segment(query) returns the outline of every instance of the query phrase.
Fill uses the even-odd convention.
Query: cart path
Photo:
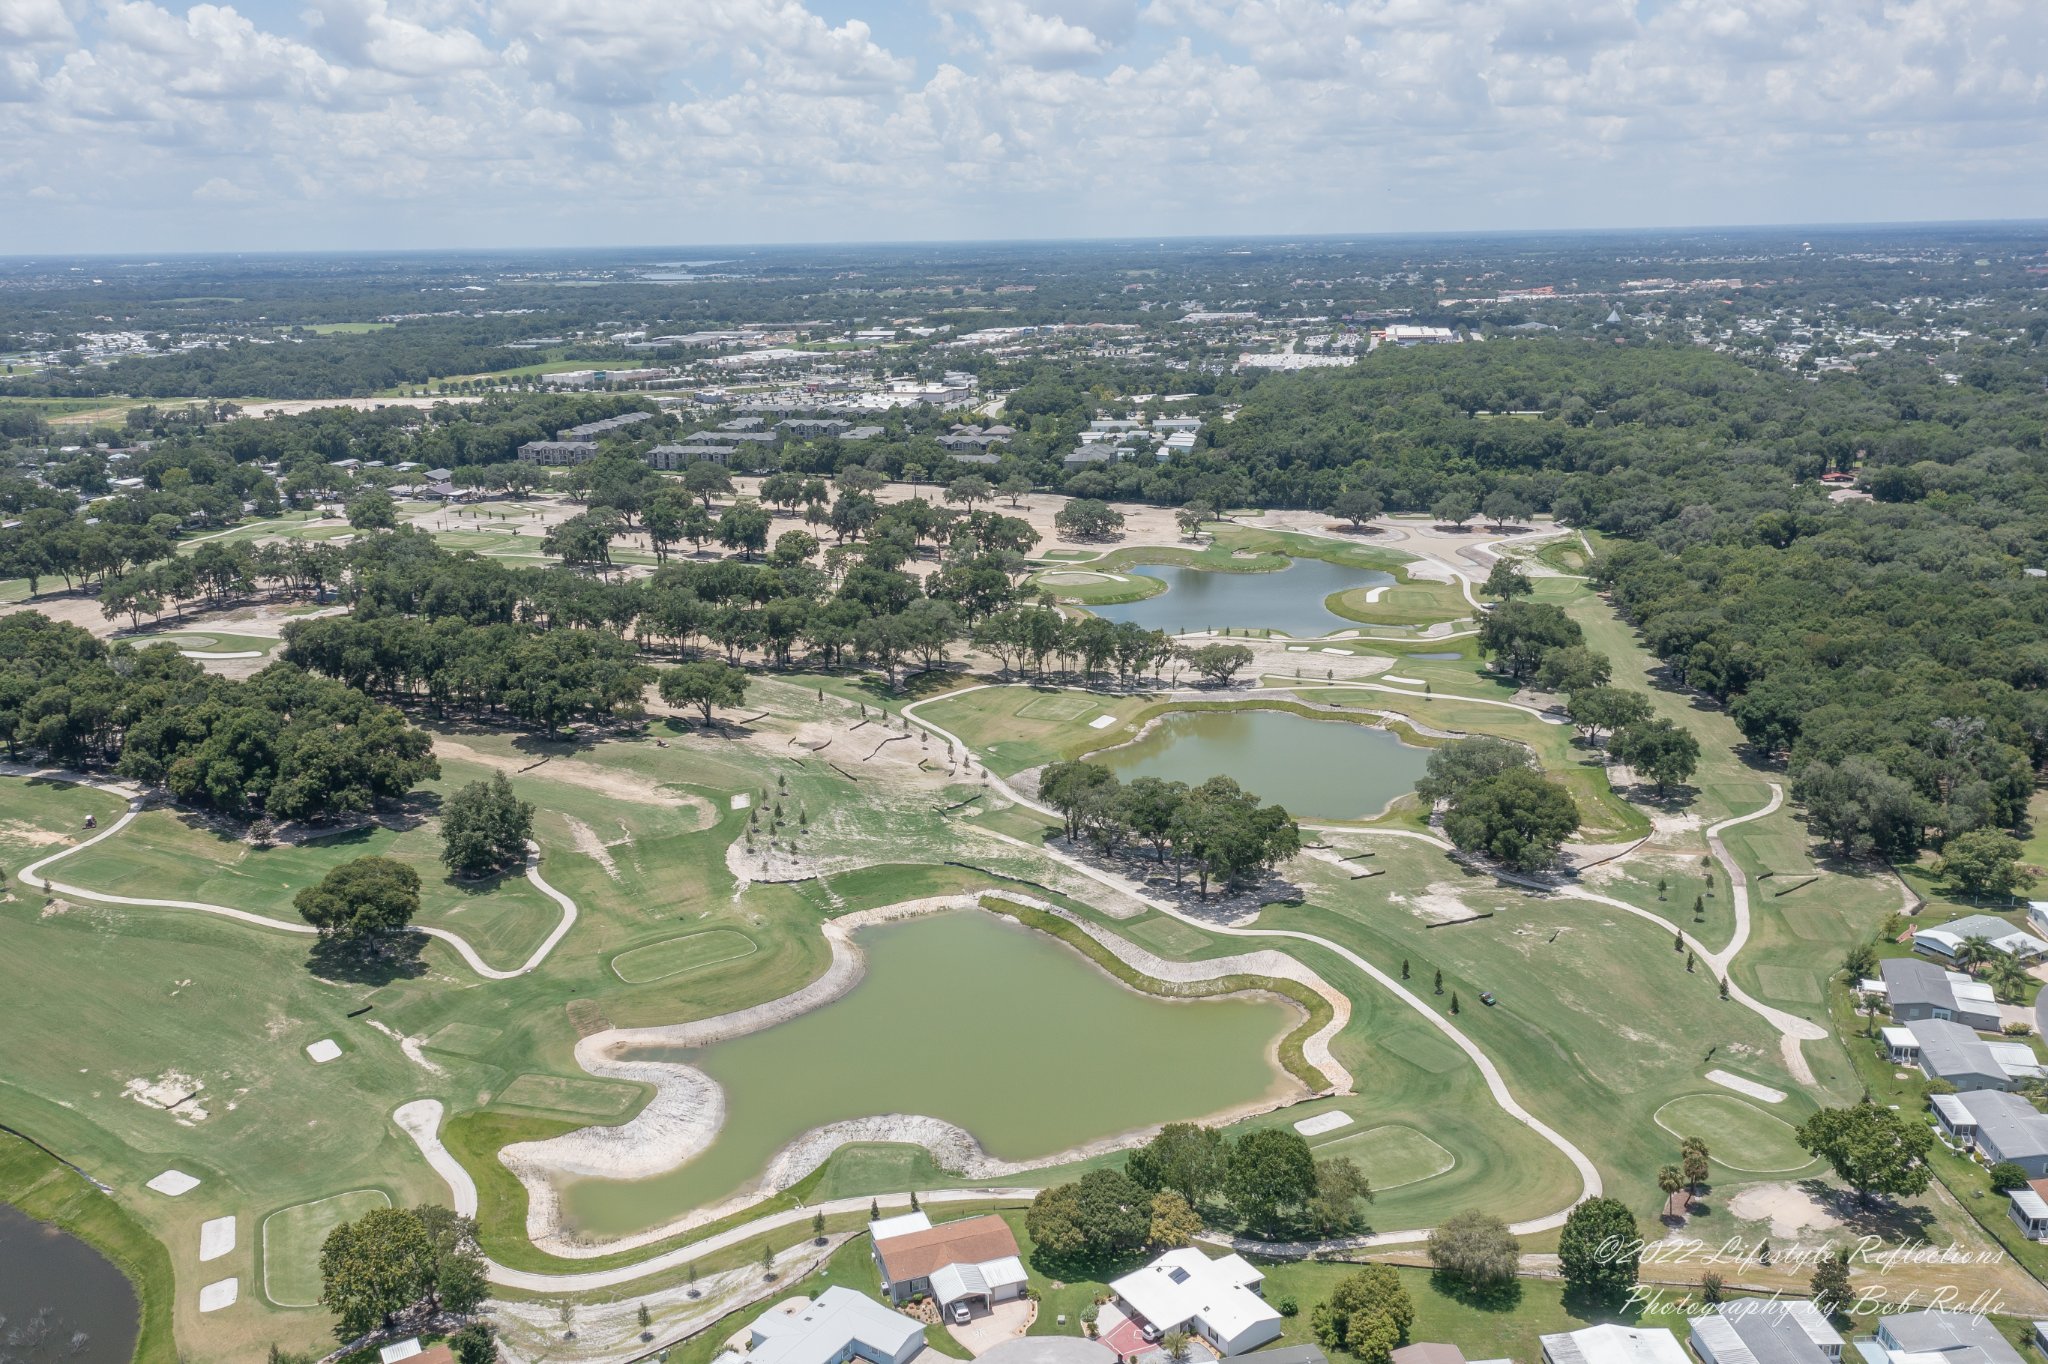
[[[317,935],[318,930],[309,924],[276,919],[227,906],[191,900],[143,898],[99,892],[48,878],[43,869],[112,837],[128,826],[143,809],[140,797],[131,797],[128,810],[92,837],[36,861],[17,873],[22,883],[46,892],[99,903],[134,907],[190,910],[213,914],[268,929],[302,935]],[[538,844],[528,841],[524,876],[531,884],[561,907],[563,916],[552,931],[523,964],[511,971],[490,967],[462,936],[437,926],[413,925],[414,930],[452,945],[474,972],[488,980],[507,980],[523,976],[538,968],[574,925],[579,915],[575,902],[540,876]],[[38,773],[47,779],[68,780],[72,778],[52,773]]]

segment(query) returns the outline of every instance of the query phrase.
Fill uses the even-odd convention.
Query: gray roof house
[[[2042,1073],[2040,1067],[2033,1063],[2031,1049],[2022,1045],[1988,1043],[1963,1023],[1930,1019],[1911,1024],[1909,1030],[1918,1044],[1920,1068],[1931,1078],[1948,1081],[1960,1092],[2008,1088],[2018,1080]]]
[[[586,462],[594,458],[597,452],[596,443],[586,441],[552,440],[527,442],[518,447],[517,458],[524,463],[548,466],[572,465]]]
[[[1917,952],[1945,959],[1953,959],[1963,943],[1971,939],[1981,939],[1998,950],[2015,953],[2029,961],[2048,953],[2048,943],[2028,932],[1994,916],[1978,914],[1931,927],[1914,930],[1913,948]]]
[[[643,411],[629,411],[612,417],[568,428],[557,433],[558,439],[593,441],[606,434],[653,418],[655,414]]]
[[[732,447],[705,443],[684,443],[680,444],[660,444],[649,449],[643,457],[648,466],[657,470],[673,471],[703,459],[724,466],[733,452]]]
[[[1938,1123],[1954,1144],[1977,1151],[1988,1163],[2010,1161],[2021,1166],[2031,1178],[2048,1178],[2048,1117],[2019,1095],[1997,1090],[1933,1096],[1933,1104]]]
[[[1882,963],[1881,972],[1892,1017],[1902,1024],[1926,1019],[1953,1020],[1983,1031],[1998,1031],[2000,1024],[1999,1014],[1989,988],[1927,959],[1915,958],[1889,958]]]
[[[1845,1340],[1829,1323],[1826,1316],[1809,1301],[1756,1298],[1727,1302],[1714,1314],[1694,1318],[1690,1345],[1703,1364],[1836,1364],[1841,1358]]]
[[[1876,1342],[1895,1362],[1899,1355],[1940,1354],[1943,1364],[2023,1364],[2022,1357],[1987,1318],[1978,1314],[1950,1311],[1931,1310],[1896,1313],[1878,1317]]]

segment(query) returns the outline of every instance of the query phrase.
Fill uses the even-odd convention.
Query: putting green
[[[618,954],[611,962],[612,970],[622,981],[633,985],[648,984],[690,971],[751,955],[759,949],[753,940],[736,930],[720,928],[689,934],[644,945]]]
[[[359,1189],[278,1210],[265,1218],[262,1227],[263,1292],[268,1301],[282,1307],[317,1307],[321,1294],[320,1255],[324,1241],[335,1227],[356,1219],[373,1210],[391,1206],[390,1197],[378,1189]]]
[[[1656,1124],[1677,1139],[1696,1134],[1707,1138],[1712,1162],[1742,1173],[1775,1174],[1800,1170],[1814,1161],[1797,1143],[1794,1126],[1746,1100],[1729,1095],[1712,1093],[1682,1095],[1662,1105],[1653,1116]]]
[[[1097,703],[1087,696],[1068,694],[1034,696],[1017,709],[1016,714],[1021,717],[1058,721],[1071,721],[1097,709]]]
[[[1312,1147],[1318,1159],[1339,1155],[1350,1157],[1366,1175],[1376,1192],[1402,1187],[1447,1173],[1456,1166],[1456,1158],[1450,1151],[1420,1131],[1403,1125],[1389,1125],[1347,1135],[1340,1135]]]

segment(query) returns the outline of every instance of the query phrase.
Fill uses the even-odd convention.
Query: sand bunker
[[[1769,1221],[1771,1235],[1776,1239],[1797,1240],[1803,1232],[1833,1230],[1843,1224],[1826,1206],[1797,1184],[1779,1183],[1751,1187],[1735,1195],[1727,1204],[1728,1214],[1741,1221]]]
[[[146,1186],[154,1191],[169,1197],[178,1197],[199,1186],[202,1181],[184,1172],[173,1169],[168,1169],[147,1182]]]
[[[1439,924],[1452,924],[1483,917],[1486,911],[1475,909],[1461,899],[1457,887],[1448,883],[1432,883],[1423,892],[1416,894],[1389,894],[1389,902],[1403,905],[1428,922]]]

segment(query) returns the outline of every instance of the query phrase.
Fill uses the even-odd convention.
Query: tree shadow
[[[1890,1242],[1905,1243],[1927,1238],[1937,1225],[1935,1214],[1930,1208],[1906,1204],[1879,1196],[1866,1203],[1852,1191],[1835,1187],[1816,1177],[1799,1181],[1800,1189],[1840,1221],[1846,1230],[1858,1236],[1875,1236]]]
[[[1436,1292],[1472,1310],[1493,1313],[1503,1313],[1518,1310],[1524,1295],[1522,1279],[1513,1276],[1504,1282],[1488,1284],[1476,1284],[1442,1270],[1431,1273],[1431,1285]]]
[[[404,979],[415,979],[425,974],[427,968],[421,956],[427,936],[416,931],[407,931],[368,945],[362,942],[322,938],[309,950],[307,962],[309,972],[320,979],[334,983],[380,987]]]

